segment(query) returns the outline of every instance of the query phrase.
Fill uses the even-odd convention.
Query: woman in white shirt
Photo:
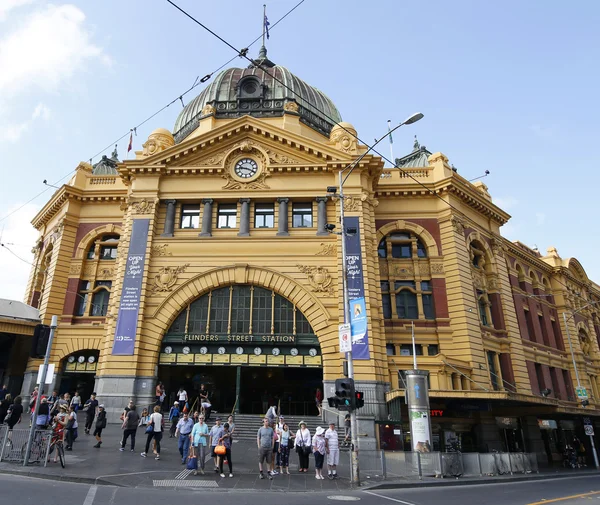
[[[181,413],[183,413],[185,407],[186,407],[188,400],[188,395],[186,391],[183,387],[181,387],[178,392],[178,397],[179,405]]]
[[[163,430],[163,417],[160,411],[160,406],[154,406],[154,412],[150,416],[148,426],[152,426],[152,431],[148,434],[145,449],[145,451],[141,453],[142,457],[146,458],[152,440],[154,439],[156,444],[156,455],[155,459],[160,461],[160,442],[162,438]]]
[[[304,421],[299,422],[299,428],[296,434],[295,441],[296,452],[298,453],[299,459],[299,472],[308,472],[309,461],[309,457],[312,447],[312,441],[310,433]]]
[[[81,406],[81,397],[77,390],[71,400],[70,406],[73,406],[76,413],[80,408]]]

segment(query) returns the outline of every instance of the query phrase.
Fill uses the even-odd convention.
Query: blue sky
[[[503,1],[333,1],[307,0],[270,33],[269,57],[320,89],[334,101],[344,119],[356,126],[360,137],[368,141],[385,133],[387,119],[398,122],[417,110],[426,115],[419,123],[398,131],[393,138],[396,157],[411,150],[414,133],[431,152],[443,151],[464,177],[474,178],[489,170],[492,174],[484,180],[496,202],[513,216],[502,234],[541,250],[554,245],[562,257],[578,257],[591,279],[600,282],[600,264],[593,258],[600,245],[594,215],[600,176],[591,155],[598,138],[598,95],[600,70],[597,65],[600,32],[594,29],[600,18],[600,3],[589,0],[570,4],[555,0]],[[44,189],[43,180],[55,182],[191,86],[197,77],[210,73],[234,55],[229,48],[191,22],[163,0],[50,3],[40,0],[0,0],[0,136],[1,170],[0,219]],[[237,47],[244,47],[261,32],[262,0],[220,0],[205,8],[206,2],[180,0],[180,5]],[[2,239],[14,253],[29,262],[36,233],[27,223],[51,195],[52,189],[0,223]],[[0,297],[22,299],[30,266],[0,247]],[[159,126],[171,129],[182,105],[176,103],[138,130],[133,147],[138,150],[151,131]],[[293,0],[268,1],[267,11],[271,25],[297,2]],[[119,143],[119,154],[125,155],[127,138]],[[196,92],[183,99],[187,104]]]

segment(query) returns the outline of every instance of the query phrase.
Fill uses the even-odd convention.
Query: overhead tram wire
[[[197,77],[193,85],[184,92],[179,94],[171,101],[125,133],[88,159],[91,161],[103,153],[122,140],[172,105],[181,99],[201,84],[205,83],[216,73],[240,56],[236,55],[225,63],[201,78]],[[19,211],[45,193],[50,189],[50,185],[18,207],[0,218],[0,223]],[[280,18],[270,26],[271,30],[287,17],[302,4],[306,0],[300,0],[296,5],[289,10]],[[53,183],[57,185],[73,174],[76,170],[72,170]],[[252,41],[247,47],[249,48],[262,38],[262,33]]]
[[[225,39],[209,28],[171,0],[165,0],[187,17],[214,36],[237,53],[228,63],[239,57],[244,58],[254,65],[258,67],[276,82],[280,84],[289,91],[333,123],[337,121],[330,116],[275,76],[259,63],[247,55],[250,46],[239,50]],[[340,123],[336,124],[347,133],[365,146],[372,152],[391,164],[393,168],[398,169],[424,189],[429,193],[439,199],[456,212],[460,216],[470,221],[469,217],[465,215],[462,211],[417,179],[409,172],[395,163],[395,160],[391,160],[372,147],[357,135]],[[303,0],[289,11],[288,14],[301,4]],[[586,299],[580,295],[575,295],[585,300]],[[287,16],[287,14],[280,19],[280,21]],[[566,287],[562,282],[558,283]],[[273,25],[274,27],[279,21]]]

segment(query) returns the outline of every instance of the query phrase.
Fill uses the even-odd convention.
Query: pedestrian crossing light
[[[364,407],[364,392],[359,391],[355,391],[355,408],[358,409]]]
[[[338,405],[337,408],[340,410],[345,410],[347,411],[354,410],[356,397],[355,396],[355,389],[354,380],[350,378],[342,378],[340,379],[336,379],[335,384],[335,393]]]

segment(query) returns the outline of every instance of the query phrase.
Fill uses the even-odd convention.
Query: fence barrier
[[[361,478],[379,478],[383,479],[394,478],[453,477],[468,476],[499,475],[519,473],[530,473],[539,471],[535,453],[485,453],[435,452],[424,453],[397,451],[362,450],[359,453]],[[349,459],[349,469],[353,470]]]
[[[5,424],[0,427],[0,440],[1,444],[0,451],[0,461],[19,463],[23,464],[25,460],[30,431],[29,429],[16,429],[10,430]],[[35,430],[30,452],[29,463],[41,463],[46,467],[49,452],[52,434],[52,430]]]

